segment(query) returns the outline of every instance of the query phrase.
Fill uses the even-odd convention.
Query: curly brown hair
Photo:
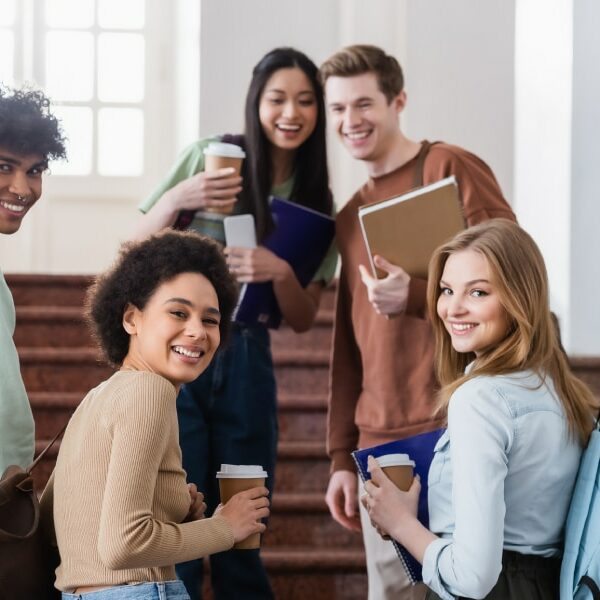
[[[94,337],[109,363],[117,366],[121,365],[129,350],[130,337],[122,325],[124,310],[129,303],[142,310],[158,287],[182,273],[199,273],[206,277],[214,287],[217,294],[221,316],[220,326],[221,344],[226,343],[231,324],[231,317],[237,301],[238,287],[229,271],[220,247],[211,239],[193,232],[179,232],[167,230],[141,241],[124,243],[115,264],[104,273],[98,276],[87,291],[85,305],[85,315]]]

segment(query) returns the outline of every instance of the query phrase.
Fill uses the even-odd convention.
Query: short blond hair
[[[384,94],[389,104],[404,89],[404,78],[402,70],[397,60],[392,56],[387,54],[380,48],[370,45],[352,45],[344,48],[333,55],[322,64],[319,70],[320,81],[324,86],[328,78],[333,76],[344,77],[349,77],[371,72],[375,73],[380,91]]]

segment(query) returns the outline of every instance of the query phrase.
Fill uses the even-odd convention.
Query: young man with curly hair
[[[337,299],[328,422],[328,452],[331,459],[331,473],[326,499],[333,518],[349,530],[362,530],[366,550],[370,600],[423,598],[425,591],[422,585],[411,588],[390,542],[382,540],[370,523],[365,510],[358,506],[358,480],[350,452],[358,447],[368,447],[435,429],[442,422],[433,418],[434,383],[433,360],[433,339],[430,325],[424,318],[426,281],[410,277],[399,265],[391,264],[382,257],[375,257],[375,264],[388,274],[382,279],[375,279],[366,268],[369,263],[358,220],[358,207],[398,195],[454,174],[458,182],[465,218],[469,226],[494,217],[515,218],[490,169],[479,157],[459,147],[441,142],[415,141],[405,137],[399,119],[407,101],[402,70],[396,59],[375,46],[357,45],[345,48],[328,59],[320,68],[331,123],[349,153],[367,167],[369,178],[336,217],[336,236],[342,265]]]
[[[56,118],[51,114],[48,100],[40,91],[26,90],[11,90],[0,86],[0,234],[10,235],[18,231],[25,216],[42,195],[42,180],[50,159],[64,158],[66,154],[63,136]],[[0,263],[0,475],[11,463],[25,468],[31,461],[34,453],[34,423],[29,403],[21,376],[18,357],[13,338],[15,323],[15,310],[13,300],[2,273]]]

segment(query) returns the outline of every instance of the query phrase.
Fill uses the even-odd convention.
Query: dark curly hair
[[[41,91],[32,89],[13,89],[0,85],[0,146],[5,149],[19,156],[36,155],[42,155],[45,160],[66,158],[65,139],[59,121],[50,111],[50,101]]]
[[[142,310],[158,287],[182,273],[199,273],[206,277],[216,290],[221,314],[220,331],[222,344],[226,343],[231,323],[231,316],[237,302],[238,292],[237,284],[229,271],[220,247],[211,239],[193,232],[178,232],[166,230],[142,241],[125,243],[121,248],[119,256],[113,266],[106,272],[98,276],[86,293],[85,314],[93,335],[108,361],[115,366],[121,365],[129,350],[130,337],[122,325],[124,311],[128,303]]]

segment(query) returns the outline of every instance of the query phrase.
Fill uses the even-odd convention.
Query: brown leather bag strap
[[[431,142],[424,140],[418,153],[416,157],[416,163],[414,175],[413,185],[413,189],[421,187],[424,185],[424,163],[431,146],[440,142]]]
[[[27,474],[31,474],[31,472],[37,465],[41,460],[47,452],[64,432],[68,425],[69,421],[68,421],[48,444],[39,454],[32,463],[26,470]]]

